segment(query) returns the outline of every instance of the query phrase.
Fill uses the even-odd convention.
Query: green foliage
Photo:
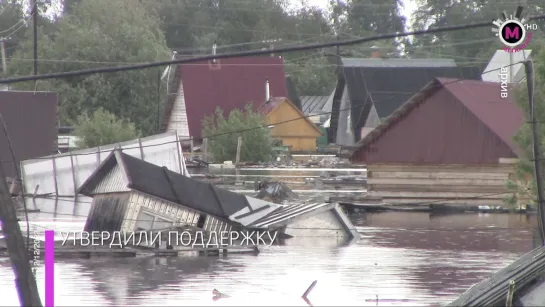
[[[535,182],[535,171],[533,159],[533,140],[530,123],[530,113],[528,99],[527,85],[524,83],[519,85],[516,91],[516,100],[518,104],[524,112],[526,118],[525,123],[514,138],[516,142],[524,152],[525,157],[521,158],[517,164],[515,170],[514,178],[508,181],[507,186],[509,190],[514,192],[514,196],[506,200],[506,203],[512,206],[521,205],[523,201],[528,200],[534,204],[537,197],[537,186]],[[540,50],[534,57],[535,82],[534,97],[535,113],[538,120],[538,136],[540,140],[541,151],[545,150],[545,124],[539,120],[545,118],[545,88],[543,85],[545,81],[545,65],[542,64],[545,59],[545,49],[538,46],[536,50]]]
[[[164,60],[169,58],[170,54],[161,31],[158,17],[149,13],[139,1],[127,0],[111,0],[109,1],[81,1],[74,4],[70,12],[57,21],[55,33],[47,35],[42,28],[39,33],[38,52],[40,73],[50,73],[98,67],[108,65],[115,65]],[[80,114],[103,108],[119,117],[135,123],[145,135],[153,134],[157,125],[157,104],[161,101],[157,94],[159,70],[155,69],[143,70],[39,81],[37,85],[37,90],[49,90],[59,92],[61,121],[63,125],[73,124]],[[27,39],[23,40],[18,51],[10,61],[10,74],[16,76],[32,74],[32,49],[32,36],[27,34]],[[17,84],[18,89],[34,89],[34,82]]]
[[[252,111],[252,107],[250,103],[243,111],[236,109],[232,111],[226,119],[222,110],[218,107],[214,115],[208,116],[203,120],[203,137],[208,138],[209,142],[209,149],[215,161],[219,162],[228,161],[235,161],[238,141],[238,137],[242,136],[241,158],[240,162],[266,162],[271,160],[273,156],[272,144],[269,131],[261,114]]]
[[[87,113],[79,116],[74,127],[73,135],[78,137],[77,146],[79,148],[88,148],[117,143],[132,140],[138,138],[139,134],[134,124],[118,118],[113,114],[101,108],[99,108],[90,115]]]

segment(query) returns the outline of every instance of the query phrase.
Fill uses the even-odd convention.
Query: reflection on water
[[[430,306],[449,302],[466,289],[504,266],[532,248],[531,228],[536,224],[535,218],[522,215],[490,214],[474,214],[443,216],[433,216],[423,213],[397,213],[393,212],[351,216],[353,221],[363,234],[363,239],[349,246],[339,247],[334,242],[318,244],[316,242],[291,240],[289,245],[265,248],[260,255],[230,255],[226,257],[172,258],[90,259],[58,260],[55,267],[56,305],[100,305],[104,306],[131,305],[270,306],[307,306],[300,296],[315,279],[319,282],[308,297],[314,306],[336,305],[353,306]],[[67,203],[55,203],[43,201],[35,205],[43,211],[30,216],[33,222],[62,225],[65,230],[81,230],[84,219],[69,214],[85,215],[89,202],[78,203],[78,208]],[[13,275],[8,259],[0,259],[0,306],[18,305],[17,293],[13,285]],[[212,289],[217,289],[230,297],[213,301]],[[43,299],[43,269],[39,269],[37,275]],[[55,211],[58,218],[52,218]]]

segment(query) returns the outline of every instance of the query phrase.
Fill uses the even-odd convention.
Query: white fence
[[[159,166],[164,166],[173,171],[188,175],[183,156],[181,141],[176,131],[166,133],[122,143],[102,146],[94,148],[81,150],[29,160],[21,162],[22,187],[25,194],[50,195],[61,197],[74,197],[78,189],[108,155],[113,150],[117,147],[121,147],[123,153],[139,158]]]

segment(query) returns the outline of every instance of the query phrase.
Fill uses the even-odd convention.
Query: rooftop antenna
[[[215,56],[216,55],[217,45],[215,40],[212,47],[212,54]],[[211,61],[215,64],[216,63],[216,59],[215,58]]]
[[[270,79],[266,78],[265,87],[265,101],[266,103],[269,102],[270,98],[270,87],[269,80]]]

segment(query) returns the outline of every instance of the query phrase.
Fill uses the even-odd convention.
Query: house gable
[[[500,158],[516,158],[510,147],[484,124],[455,97],[448,90],[441,88],[408,111],[395,118],[390,118],[387,126],[381,129],[381,134],[355,152],[352,159],[367,163],[434,164],[461,164],[468,165],[487,164],[494,165],[498,163]]]
[[[297,108],[287,99],[283,99],[278,105],[267,114],[267,121],[269,125],[273,125],[276,123],[283,123],[274,126],[271,130],[271,135],[274,137],[309,137],[316,138],[322,135],[321,131]]]

